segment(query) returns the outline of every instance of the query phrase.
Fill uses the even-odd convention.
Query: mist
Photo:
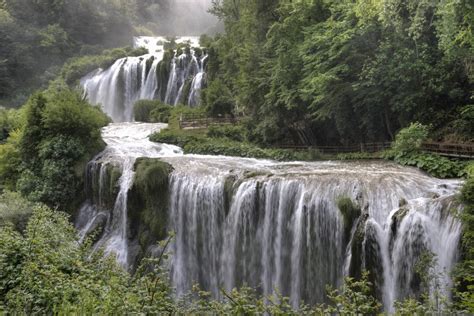
[[[167,0],[166,7],[157,18],[156,24],[158,25],[157,32],[161,35],[170,35],[174,36],[179,35],[190,35],[213,34],[222,31],[222,26],[218,19],[208,12],[213,0]]]

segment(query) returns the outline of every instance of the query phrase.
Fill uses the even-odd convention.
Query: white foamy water
[[[194,49],[173,57],[169,65],[170,70],[166,78],[160,78],[156,68],[163,62],[165,48],[164,46],[167,41],[166,37],[147,37],[143,36],[134,38],[134,48],[142,47],[147,48],[148,54],[136,57],[127,57],[119,59],[107,69],[97,69],[81,79],[80,83],[84,90],[85,95],[92,104],[101,105],[104,112],[108,114],[114,122],[129,122],[134,120],[133,106],[139,100],[159,100],[171,105],[186,104],[192,106],[199,105],[200,90],[205,86],[205,72],[204,65],[208,55],[196,55]],[[189,43],[191,47],[199,47],[199,37],[182,36],[175,39],[176,43]],[[188,94],[183,96],[183,92]]]
[[[133,178],[133,163],[138,156],[160,158],[173,166],[169,186],[168,229],[177,232],[172,247],[171,278],[178,295],[186,294],[196,282],[219,298],[221,285],[228,290],[245,284],[256,288],[263,294],[272,294],[276,288],[297,307],[301,300],[311,304],[325,301],[326,285],[339,286],[351,269],[369,269],[375,276],[378,297],[382,300],[387,311],[392,311],[394,301],[416,294],[414,265],[422,253],[428,251],[437,256],[436,270],[442,275],[441,290],[448,295],[451,284],[448,275],[458,258],[458,246],[461,230],[460,222],[449,211],[458,207],[455,198],[463,182],[456,180],[442,180],[430,177],[417,170],[382,161],[344,162],[287,162],[215,156],[183,155],[178,147],[148,142],[147,135],[164,127],[164,124],[119,123],[105,127],[102,134],[109,147],[89,165],[101,167],[91,173],[100,179],[106,164],[120,165],[123,171],[119,183],[120,188],[113,210],[101,210],[108,213],[107,228],[96,246],[105,248],[108,253],[115,253],[124,267],[135,261],[128,251],[126,203]],[[351,244],[356,238],[346,238],[342,214],[336,206],[339,197],[349,197],[366,211],[367,217],[363,230],[362,251],[353,254]],[[83,222],[81,227],[84,235],[98,214],[97,207],[90,205],[81,211]],[[401,199],[407,214],[395,220]]]
[[[101,188],[105,180],[104,176],[106,169],[109,165],[118,166],[121,170],[121,176],[119,179],[119,190],[113,210],[109,210],[112,216],[108,216],[109,218],[104,234],[94,248],[104,247],[106,254],[114,254],[120,264],[126,267],[129,261],[128,255],[127,220],[127,200],[129,190],[133,183],[134,171],[134,165],[137,158],[142,157],[148,157],[155,158],[160,157],[182,155],[181,149],[175,146],[150,142],[148,136],[155,132],[167,127],[167,124],[125,123],[119,124],[112,124],[102,129],[102,136],[107,145],[106,149],[93,160],[89,164],[89,169],[97,170],[99,174],[99,182]],[[97,206],[86,203],[81,209],[79,216],[81,222],[79,226],[81,236],[85,236],[99,216],[103,216],[104,210],[99,211]]]

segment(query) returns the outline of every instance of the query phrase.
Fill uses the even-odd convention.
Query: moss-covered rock
[[[87,178],[89,182],[87,188],[88,188],[86,193],[93,203],[103,209],[113,210],[116,198],[119,192],[120,187],[119,180],[122,174],[122,170],[120,166],[113,164],[108,164],[104,166],[103,163],[97,163],[90,166],[89,167]]]
[[[155,59],[155,58],[156,57],[152,56],[146,60],[145,75],[145,77],[147,77],[150,71],[152,66]]]
[[[237,181],[237,176],[233,174],[231,174],[225,178],[224,185],[224,204],[226,216],[229,213],[234,193],[234,189]]]
[[[359,279],[362,275],[362,270],[364,251],[364,246],[365,234],[366,226],[369,215],[367,211],[364,211],[360,216],[356,229],[352,238],[351,251],[352,254],[349,269],[349,276]]]
[[[174,56],[174,52],[172,50],[164,53],[163,59],[159,62],[156,68],[157,84],[158,82],[157,93],[157,98],[163,101],[165,98],[167,90],[167,86],[170,74],[171,68],[171,62]]]
[[[393,242],[396,238],[398,230],[398,228],[400,224],[408,213],[409,213],[409,209],[407,205],[405,204],[396,211],[393,215],[391,221],[391,226],[390,224],[391,232],[390,247],[392,246]]]
[[[191,77],[189,77],[185,80],[181,96],[179,102],[181,104],[187,104],[191,90],[192,80],[194,79]]]
[[[346,243],[349,241],[352,228],[356,220],[360,217],[361,213],[361,208],[354,203],[350,198],[346,197],[341,197],[337,199],[337,206],[341,213],[343,217],[344,225],[344,239]]]
[[[365,237],[362,244],[364,253],[363,254],[363,269],[369,272],[368,278],[372,285],[371,294],[380,301],[383,300],[381,288],[382,288],[384,283],[383,272],[382,251],[379,242],[378,243],[377,228],[373,222],[367,222],[365,229]],[[358,242],[361,240],[359,238]]]
[[[138,158],[134,166],[135,170],[134,182],[129,192],[128,199],[129,240],[136,241],[139,247],[137,257],[137,262],[145,255],[149,247],[166,237],[167,233],[168,193],[169,176],[173,169],[172,166],[158,159],[146,158]]]

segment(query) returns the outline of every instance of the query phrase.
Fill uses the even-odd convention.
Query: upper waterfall
[[[144,37],[134,37],[134,48],[143,47],[149,50],[147,54],[137,57],[127,57],[119,59],[109,69],[98,69],[83,77],[80,82],[86,96],[92,104],[100,104],[105,112],[116,122],[128,122],[133,121],[133,107],[136,101],[143,99],[151,100],[156,99],[171,105],[183,104],[193,106],[199,105],[200,99],[200,91],[205,85],[205,69],[207,58],[206,52],[199,47],[199,37],[179,37],[175,39],[168,39],[164,37]]]

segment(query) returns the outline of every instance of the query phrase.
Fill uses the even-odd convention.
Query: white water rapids
[[[133,163],[137,157],[159,157],[174,167],[169,183],[168,228],[177,233],[172,245],[171,279],[178,295],[186,294],[195,282],[218,298],[222,287],[228,290],[245,284],[257,288],[260,293],[271,294],[276,290],[289,297],[296,308],[302,300],[309,304],[325,302],[326,285],[338,286],[349,273],[352,260],[360,257],[359,270],[369,268],[375,276],[378,297],[382,300],[387,311],[391,311],[394,301],[416,294],[417,289],[414,264],[425,250],[431,252],[437,257],[436,270],[441,276],[442,291],[449,294],[450,280],[448,275],[457,261],[461,224],[449,211],[457,207],[455,197],[462,182],[457,180],[441,180],[430,177],[418,170],[380,161],[340,162],[279,162],[228,157],[183,155],[178,147],[147,141],[147,135],[164,127],[162,124],[119,123],[104,128],[103,137],[108,146],[89,166],[89,178],[95,177],[100,184],[104,181],[104,166],[111,165],[120,166],[122,174],[118,181],[119,189],[113,209],[105,209],[91,202],[85,204],[78,216],[77,225],[84,236],[101,215],[105,220],[105,229],[95,247],[105,247],[107,253],[115,253],[124,267],[136,260],[128,250],[127,195],[133,180]],[[366,223],[362,228],[363,237],[360,253],[352,253],[355,236],[346,240],[343,217],[337,206],[337,198],[348,196],[369,214]],[[95,192],[100,196],[103,189],[101,184]],[[401,203],[405,213],[398,217]]]

